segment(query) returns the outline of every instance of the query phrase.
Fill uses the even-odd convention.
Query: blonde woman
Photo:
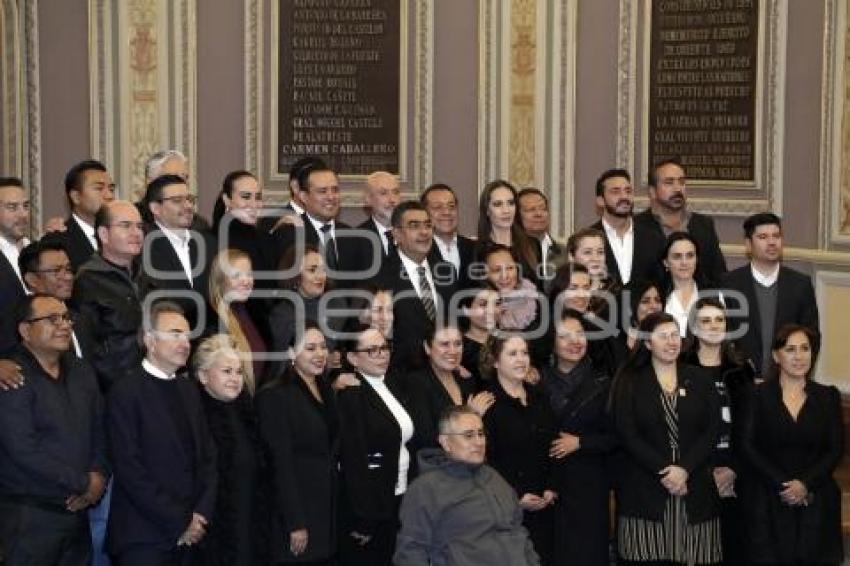
[[[260,563],[265,553],[263,529],[266,522],[260,508],[265,495],[260,478],[261,462],[259,436],[252,400],[245,386],[245,376],[250,365],[250,354],[239,348],[231,336],[224,334],[216,334],[201,341],[196,350],[192,362],[193,373],[204,391],[202,396],[206,418],[217,449],[218,484],[216,506],[202,552],[204,565],[247,565]]]
[[[209,297],[211,312],[207,321],[207,334],[224,332],[230,335],[239,349],[252,354],[251,359],[252,363],[246,367],[245,387],[252,396],[256,389],[256,385],[262,378],[266,365],[262,357],[267,351],[267,343],[255,319],[251,314],[248,307],[254,284],[251,259],[246,252],[234,249],[224,249],[217,254],[211,266],[209,282]]]

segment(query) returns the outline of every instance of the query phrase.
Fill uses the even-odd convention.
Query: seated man
[[[106,454],[103,419],[103,405],[94,371],[71,352],[71,318],[63,302],[49,295],[35,294],[26,297],[17,310],[16,320],[21,342],[12,355],[26,380],[17,389],[0,392],[0,536],[7,564],[88,565],[91,554],[91,542],[86,509],[98,502],[106,485]]]
[[[539,565],[539,559],[522,524],[522,513],[514,490],[494,469],[484,464],[486,443],[482,419],[474,410],[465,405],[449,407],[440,418],[438,438],[442,449],[424,449],[419,453],[420,475],[410,486],[402,503],[400,513],[401,525],[393,563],[406,566],[427,565],[439,566],[450,563],[493,566],[516,566]]]

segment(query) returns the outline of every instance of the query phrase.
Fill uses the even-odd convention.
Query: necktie
[[[387,251],[386,255],[391,256],[395,253],[396,249],[393,236],[392,229],[386,230],[384,234],[387,240]]]
[[[333,227],[331,223],[325,223],[321,228],[323,245],[325,254],[325,260],[327,267],[333,270],[336,270],[338,266],[338,259],[335,241],[331,231]]]
[[[436,320],[436,307],[434,298],[426,274],[426,268],[420,265],[417,269],[418,279],[419,277],[418,285],[420,297],[429,320],[433,322]]]

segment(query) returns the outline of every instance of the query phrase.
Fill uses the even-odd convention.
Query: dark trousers
[[[339,566],[391,566],[395,547],[397,534],[399,529],[398,511],[402,496],[397,496],[395,503],[395,512],[393,518],[383,521],[379,521],[375,526],[371,534],[371,538],[367,544],[361,546],[349,533],[357,528],[351,527],[351,523],[345,520],[341,523],[343,527],[339,535]]]
[[[31,566],[88,566],[91,558],[91,540],[87,514],[83,512],[77,513],[69,513],[58,506],[54,509],[38,504],[11,502],[0,502],[0,545],[4,550],[4,566],[26,565]]]
[[[150,545],[131,545],[122,550],[119,554],[112,556],[112,561],[118,566],[188,566],[195,563],[195,553],[193,547],[183,546],[177,546],[166,549]]]

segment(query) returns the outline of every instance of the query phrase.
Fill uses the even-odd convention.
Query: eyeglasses
[[[387,344],[385,344],[378,346],[371,346],[361,349],[357,349],[353,351],[360,353],[366,353],[369,357],[374,359],[379,357],[381,355],[388,355],[391,353],[392,349],[391,345]]]
[[[12,213],[17,211],[20,209],[26,211],[30,209],[30,201],[24,201],[22,202],[0,202],[0,206],[6,211]]]
[[[28,319],[25,319],[24,322],[33,323],[45,320],[55,327],[62,323],[66,323],[73,326],[74,321],[68,312],[63,313],[56,313]]]
[[[159,200],[162,202],[172,202],[180,206],[182,206],[188,203],[194,206],[197,202],[197,196],[189,194],[191,195],[178,195],[166,197],[163,197]]]
[[[61,274],[74,275],[75,271],[74,267],[70,263],[62,265],[47,269],[33,270],[37,273],[44,273],[52,275],[57,276]]]
[[[482,428],[477,430],[468,430],[457,432],[453,432],[441,433],[447,436],[462,436],[465,440],[470,441],[477,438],[480,439],[486,439],[486,432]]]

